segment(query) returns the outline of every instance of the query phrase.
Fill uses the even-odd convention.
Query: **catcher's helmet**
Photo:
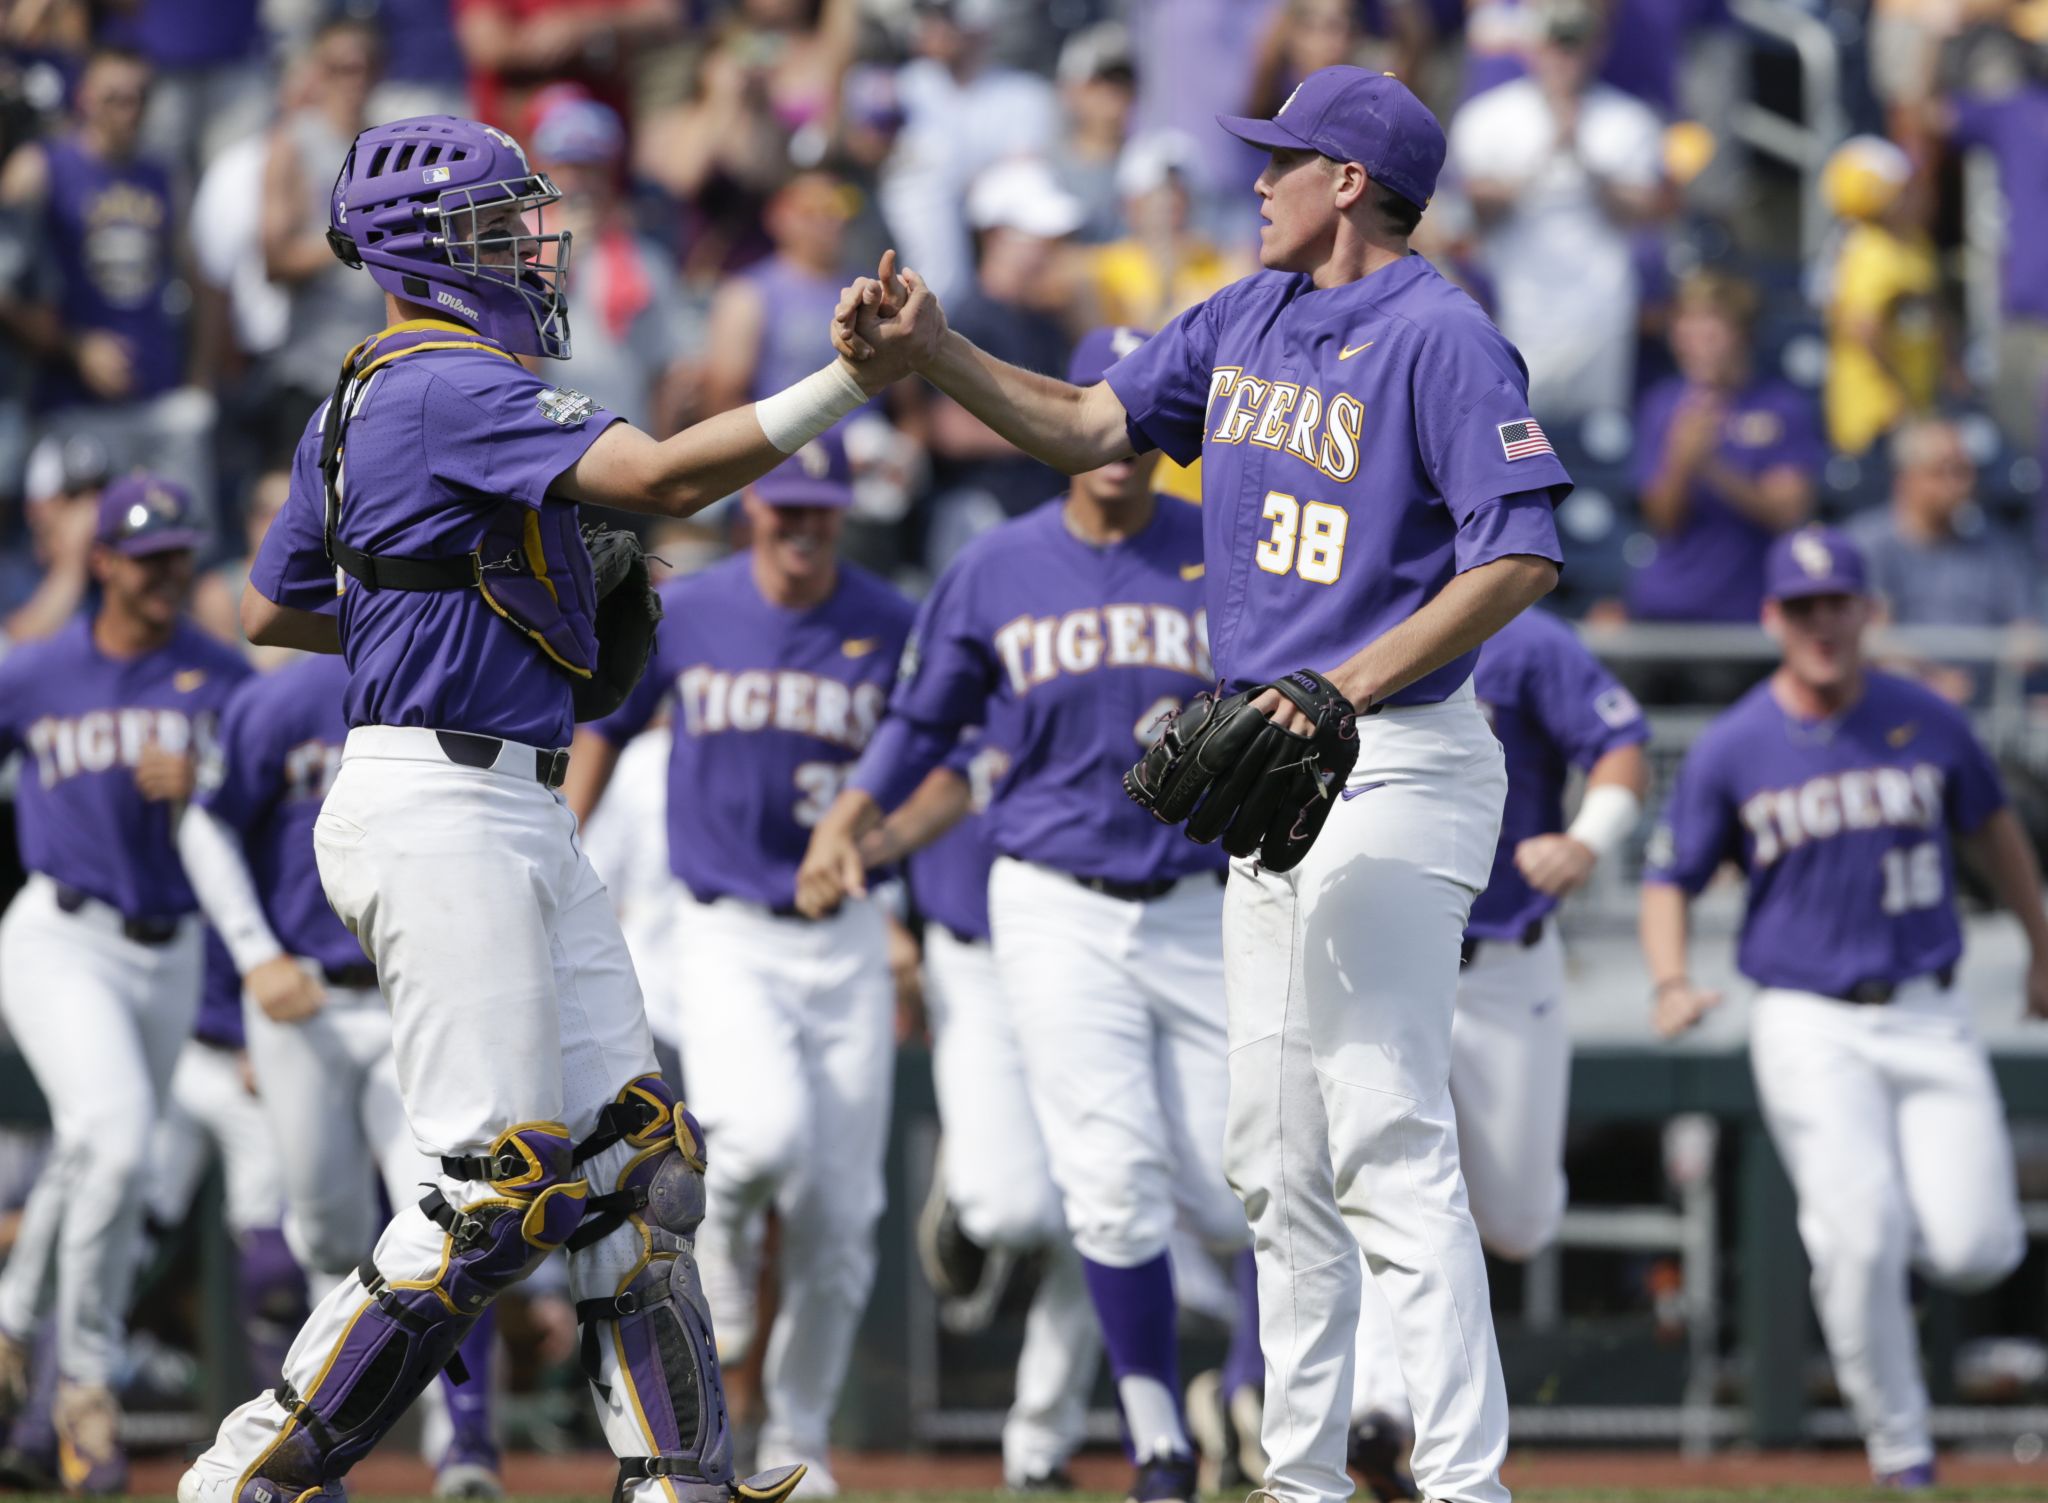
[[[456,116],[416,116],[365,130],[357,136],[341,168],[331,198],[329,245],[346,266],[366,268],[377,284],[392,294],[433,307],[515,352],[565,360],[571,352],[564,284],[572,242],[569,232],[542,233],[541,211],[561,196],[547,176],[533,172],[518,141],[494,127]]]

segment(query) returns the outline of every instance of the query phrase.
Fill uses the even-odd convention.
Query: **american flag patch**
[[[1543,454],[1555,454],[1552,446],[1538,423],[1533,419],[1498,425],[1498,431],[1506,459],[1511,461]]]

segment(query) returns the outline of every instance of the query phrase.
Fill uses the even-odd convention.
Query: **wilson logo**
[[[480,319],[480,314],[454,294],[446,290],[436,290],[436,300],[440,305],[450,308],[466,319],[475,320]]]

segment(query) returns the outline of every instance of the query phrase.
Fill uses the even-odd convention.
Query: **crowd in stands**
[[[207,511],[227,581],[345,350],[382,323],[379,293],[333,259],[325,238],[330,184],[351,137],[367,124],[425,110],[474,113],[516,134],[564,193],[575,361],[560,377],[657,434],[775,389],[821,363],[838,288],[891,245],[944,296],[954,325],[1003,358],[1058,372],[1076,336],[1102,322],[1150,328],[1254,267],[1256,154],[1214,126],[1216,112],[1268,113],[1313,69],[1343,60],[1400,73],[1446,122],[1450,166],[1415,243],[1489,310],[1529,362],[1533,408],[1582,486],[1562,516],[1570,564],[1556,606],[1607,620],[1754,622],[1770,538],[1815,515],[1847,519],[1869,544],[1894,621],[1998,627],[2039,617],[2035,519],[2048,392],[2048,7],[2039,0],[1875,0],[1134,0],[0,0],[0,620],[21,627],[75,604],[84,582],[79,503],[97,477],[145,464],[188,483]],[[861,488],[852,551],[915,586],[977,532],[1052,495],[1058,481],[943,396],[900,387],[846,425]],[[1771,16],[1821,20],[1837,40],[1839,96],[1820,112],[1769,32]],[[1768,111],[1841,125],[1822,172],[1754,148],[1742,116]],[[1164,488],[1196,498],[1199,474],[1166,467]]]

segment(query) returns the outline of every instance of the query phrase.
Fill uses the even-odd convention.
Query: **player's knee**
[[[1561,1179],[1554,1182],[1554,1188],[1504,1204],[1485,1205],[1475,1202],[1471,1209],[1484,1246],[1497,1257],[1516,1262],[1526,1262],[1550,1246],[1557,1238],[1565,1206],[1565,1188]]]
[[[350,1208],[333,1201],[316,1201],[293,1206],[286,1219],[285,1236],[294,1256],[308,1271],[329,1275],[348,1274],[360,1263],[365,1239],[364,1218]]]
[[[722,1193],[727,1187],[747,1201],[763,1198],[796,1175],[804,1166],[808,1141],[808,1114],[800,1098],[792,1092],[764,1098],[744,1112],[717,1122],[707,1129],[709,1155]]]
[[[1051,1244],[1065,1235],[1065,1224],[1058,1198],[1048,1183],[1040,1194],[1021,1188],[1005,1196],[984,1192],[956,1198],[956,1209],[961,1226],[972,1240],[985,1247],[1025,1251]]]
[[[2006,1279],[2022,1262],[2026,1248],[2025,1230],[2016,1215],[1997,1218],[1975,1227],[1952,1225],[1926,1234],[1924,1256],[1925,1269],[1936,1282],[1958,1293],[1975,1293],[1991,1287]]]
[[[1072,1237],[1077,1251],[1088,1260],[1114,1267],[1130,1267],[1149,1261],[1166,1250],[1174,1220],[1174,1207],[1164,1199],[1154,1203],[1127,1201],[1120,1205],[1108,1200],[1095,1207],[1070,1207]]]

